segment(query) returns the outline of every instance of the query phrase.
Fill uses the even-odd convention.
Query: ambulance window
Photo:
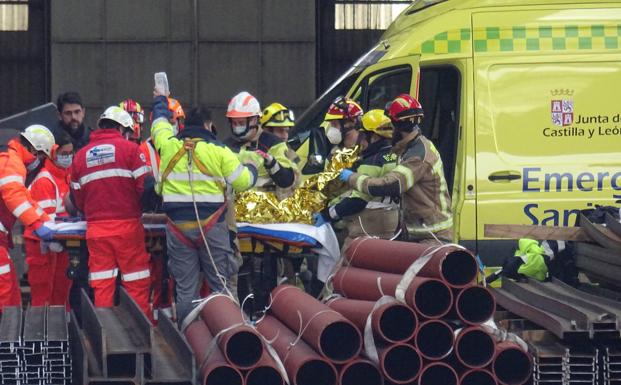
[[[423,134],[433,142],[440,154],[444,165],[445,177],[450,191],[452,191],[453,180],[459,130],[460,73],[456,67],[445,65],[446,66],[426,67],[421,68],[419,92],[419,100],[424,108],[425,118],[422,126]]]
[[[402,93],[409,93],[412,74],[411,67],[398,69],[376,75],[372,75],[368,81],[369,86],[366,91],[366,100],[364,100],[365,111],[373,109],[384,109],[387,103],[392,100],[398,95]]]

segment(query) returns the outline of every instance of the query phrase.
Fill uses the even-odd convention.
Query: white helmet
[[[229,102],[226,114],[227,118],[247,118],[255,116],[261,116],[261,109],[258,100],[253,96],[247,92],[243,91],[234,96]]]
[[[50,158],[52,150],[55,144],[55,140],[53,135],[51,131],[46,127],[42,125],[36,124],[27,127],[21,134],[37,151],[42,151]]]
[[[97,123],[98,127],[102,119],[106,119],[111,120],[119,124],[124,127],[129,129],[133,128],[134,122],[130,114],[123,109],[117,105],[118,106],[111,106],[106,109],[101,115]]]

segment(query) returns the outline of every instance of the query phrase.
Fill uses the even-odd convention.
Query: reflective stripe
[[[79,182],[81,186],[83,186],[90,182],[101,179],[117,177],[134,178],[133,174],[130,170],[124,169],[120,169],[110,169],[98,171],[88,174],[80,178]]]
[[[398,165],[390,172],[395,172],[400,174],[404,176],[406,179],[406,186],[404,190],[402,191],[409,190],[414,184],[414,176],[412,170],[402,165]]]
[[[335,220],[339,219],[339,216],[337,212],[336,211],[336,205],[329,207],[329,216],[332,217],[330,218]]]
[[[91,272],[89,275],[89,279],[90,281],[107,279],[114,278],[118,275],[118,268],[114,268],[114,269],[95,272]]]
[[[265,187],[273,184],[272,179],[269,177],[258,176],[255,185],[255,187]]]
[[[208,176],[202,173],[193,173],[192,178],[193,181],[215,181],[224,182],[225,178]],[[169,180],[180,181],[184,181],[189,182],[189,174],[186,172],[172,172],[168,174],[166,179]]]
[[[12,214],[16,217],[18,217],[29,209],[31,209],[33,206],[28,202],[23,202],[23,203],[16,207],[12,212]]]
[[[437,223],[431,226],[419,227],[412,227],[408,226],[408,231],[414,233],[427,233],[430,231],[435,233],[436,232],[447,229],[451,228],[453,225],[453,220],[454,219],[450,218],[442,222]]]
[[[5,226],[1,223],[3,222],[0,222],[0,232],[4,233],[8,233],[8,231],[7,231]]]
[[[356,181],[356,189],[359,191],[363,192],[363,184],[366,179],[370,177],[366,175],[361,175],[363,176],[358,177]]]
[[[37,202],[40,208],[44,209],[47,208],[56,207],[56,199],[49,199],[45,200],[42,200]]]
[[[0,178],[0,186],[7,185],[5,184],[16,182],[23,184],[24,183],[24,179],[20,176],[11,175],[6,177]]]
[[[0,275],[4,275],[5,274],[10,273],[11,269],[11,268],[10,264],[0,265]]]
[[[41,216],[45,214],[45,212],[39,207],[38,206],[35,210],[38,215]]]
[[[134,281],[150,277],[150,273],[149,269],[148,269],[140,271],[126,274],[122,274],[122,280],[126,282]]]
[[[71,183],[71,188],[75,190],[79,190],[81,187],[80,183],[78,182],[71,182],[70,185]]]
[[[149,172],[150,170],[149,166],[144,165],[146,166],[141,166],[141,167],[132,171],[132,174],[135,179],[136,179]]]
[[[152,173],[156,181],[158,182],[160,181],[159,166],[157,158],[154,147],[151,140],[149,139],[146,146],[149,154],[149,158],[151,163],[151,167]]]
[[[229,175],[230,176],[225,177],[226,182],[230,184],[232,184],[240,177],[243,172],[245,168],[245,166],[241,164]]]
[[[221,203],[225,200],[223,194],[195,194],[195,202]],[[163,194],[163,202],[170,202],[191,203],[193,202],[191,193],[187,195],[183,194]]]
[[[272,175],[277,173],[280,169],[281,168],[279,162],[276,161],[273,166],[268,169],[268,172]]]

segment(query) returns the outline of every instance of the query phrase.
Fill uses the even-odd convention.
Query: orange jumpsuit
[[[12,247],[11,230],[18,218],[29,230],[38,229],[45,222],[50,220],[49,216],[42,210],[31,196],[24,183],[27,172],[25,165],[33,162],[36,158],[23,147],[17,138],[9,142],[7,152],[0,153],[0,292],[0,310],[5,306],[21,306],[21,299],[18,282],[13,263],[9,257],[8,249]]]
[[[69,260],[67,251],[56,252],[49,250],[42,250],[42,242],[28,229],[24,232],[26,255],[26,261],[28,265],[28,279],[31,289],[31,306],[56,305],[63,305],[67,304],[72,281],[65,275]],[[52,161],[48,159],[29,187],[32,196],[43,210],[52,218],[67,216],[63,203],[63,199],[69,190],[68,175],[67,170],[56,166]]]

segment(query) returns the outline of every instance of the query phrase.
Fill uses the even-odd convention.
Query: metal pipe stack
[[[511,341],[498,341],[494,330],[483,324],[492,318],[495,311],[495,299],[488,289],[476,283],[477,263],[472,253],[456,245],[433,245],[365,238],[355,239],[344,252],[345,264],[336,271],[332,281],[335,293],[343,297],[329,298],[327,305],[347,318],[357,327],[364,340],[364,354],[377,364],[386,383],[423,385],[430,384],[456,385],[461,384],[522,385],[532,377],[532,357],[518,343]],[[291,308],[289,315],[296,315]]]

